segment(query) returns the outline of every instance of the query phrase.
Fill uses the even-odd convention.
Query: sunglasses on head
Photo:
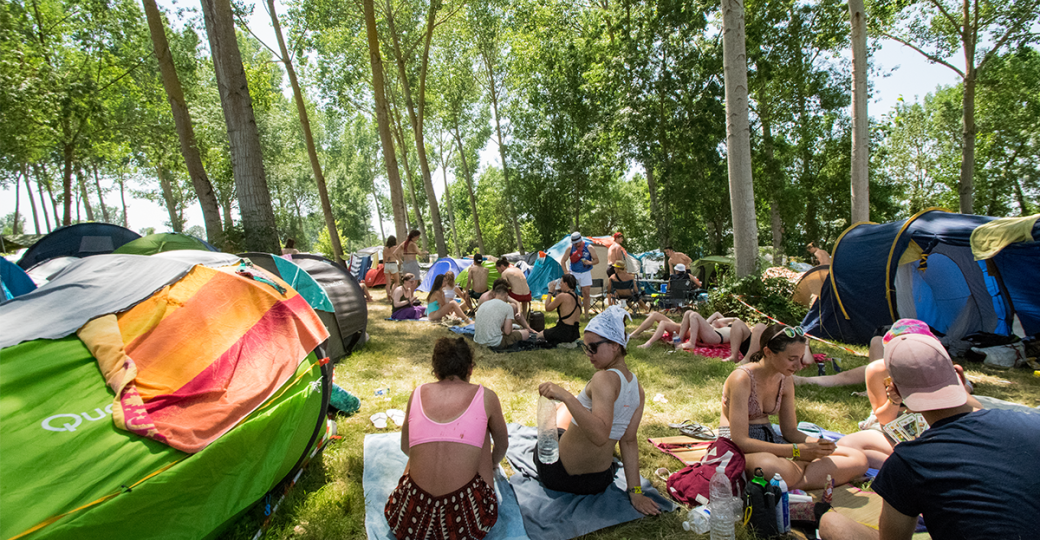
[[[597,353],[599,345],[613,342],[604,338],[603,340],[589,344],[582,343],[582,348],[587,355],[594,355]]]
[[[785,327],[781,330],[772,336],[769,341],[771,341],[782,334],[792,339],[803,337],[805,334],[804,330],[799,326],[794,327]]]

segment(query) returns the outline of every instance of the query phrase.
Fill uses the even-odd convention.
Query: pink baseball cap
[[[914,334],[919,334],[934,337],[927,324],[922,321],[914,319],[899,319],[893,323],[890,329],[883,337],[883,344],[887,344],[893,339],[901,335]]]
[[[908,409],[917,412],[953,408],[963,406],[967,401],[967,394],[947,352],[940,342],[933,336],[916,333],[911,333],[894,337],[885,345],[884,362],[889,374]]]

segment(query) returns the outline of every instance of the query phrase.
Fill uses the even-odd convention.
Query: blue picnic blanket
[[[544,487],[539,480],[533,459],[533,451],[537,441],[537,430],[532,427],[508,423],[509,447],[506,457],[515,472],[509,481],[515,491],[528,535],[535,540],[568,540],[597,530],[646,517],[633,508],[626,492],[627,484],[622,465],[618,467],[614,484],[602,493],[594,495],[577,495],[550,490]],[[676,506],[654,489],[648,480],[642,478],[641,485],[644,493],[655,501],[664,512],[672,511]]]
[[[408,458],[401,450],[401,432],[371,434],[365,435],[363,485],[365,500],[365,524],[368,540],[395,540],[384,514],[385,506],[390,494],[397,485],[404,471]],[[496,471],[495,490],[499,500],[499,515],[498,521],[484,540],[529,540],[515,495],[500,466]]]

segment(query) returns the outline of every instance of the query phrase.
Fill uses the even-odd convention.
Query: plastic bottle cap
[[[1034,374],[1034,377],[1040,378],[1040,370],[1036,370],[1038,371],[1034,371],[1033,376]]]

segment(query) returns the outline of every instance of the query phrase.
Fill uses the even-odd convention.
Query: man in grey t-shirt
[[[527,339],[529,333],[525,330],[513,330],[514,311],[512,305],[507,302],[509,286],[503,283],[497,283],[492,292],[493,298],[481,304],[476,314],[475,330],[474,339],[476,343],[490,347],[502,349],[507,348],[520,341]]]

